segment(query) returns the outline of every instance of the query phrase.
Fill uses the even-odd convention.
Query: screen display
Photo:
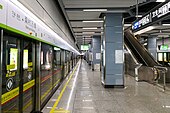
[[[18,49],[14,48],[10,48],[10,65],[15,65],[14,71],[15,70],[17,69],[17,61]]]
[[[26,69],[28,68],[28,50],[25,49],[24,52],[23,61],[24,59],[23,64],[23,68]]]

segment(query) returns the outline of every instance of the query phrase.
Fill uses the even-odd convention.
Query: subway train
[[[4,14],[6,10],[1,9],[0,16],[1,17],[0,22],[0,50],[1,48],[0,55],[0,83],[2,87],[0,88],[1,98],[1,106],[0,108],[2,113],[19,113],[17,112],[29,113],[35,111],[36,108],[40,107],[41,110],[45,105],[64,79],[77,63],[78,61],[78,54],[70,49],[66,49],[59,46],[65,44],[58,39],[57,40],[58,35],[53,32],[55,31],[50,30],[49,27],[44,24],[40,21],[36,20],[38,18],[32,18],[31,14],[26,13],[16,6],[12,2],[8,3],[4,0],[2,0],[0,4],[5,6],[2,8],[7,8],[5,4],[8,4],[8,14]]]

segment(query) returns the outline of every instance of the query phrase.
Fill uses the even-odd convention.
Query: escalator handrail
[[[149,53],[140,43],[136,38],[132,39],[137,41],[134,41],[137,43],[138,47],[142,48],[142,51],[144,51],[146,55],[147,54],[149,56],[152,61],[153,62],[151,67],[155,65],[159,65],[159,63],[155,61],[155,60],[151,54],[149,54]],[[128,36],[125,36],[127,40],[128,40],[136,51],[147,65],[148,66],[149,66],[148,61],[147,63],[143,57],[142,57],[140,53],[134,46],[134,44],[132,44],[133,43],[129,40],[130,39],[126,37]],[[128,35],[130,37],[134,37],[134,36],[131,31],[131,29],[130,31],[129,29],[125,31],[125,35]]]
[[[133,47],[142,60],[145,64],[145,65],[149,66],[148,65],[141,55],[140,54],[138,50],[137,52],[137,50],[132,43],[127,37],[126,35],[125,37],[129,42],[131,45],[132,47],[133,45]],[[132,52],[134,55],[134,56],[136,55]],[[139,62],[140,62],[140,61],[139,60]]]

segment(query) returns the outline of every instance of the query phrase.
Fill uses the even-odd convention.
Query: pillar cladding
[[[93,55],[92,64],[92,70],[94,70],[96,64],[100,64],[101,59],[100,55],[101,57],[101,36],[96,36],[98,35],[94,36],[93,35],[92,44],[92,51]]]
[[[103,77],[104,75],[103,79],[102,84],[103,82],[104,87],[124,87],[124,56],[123,49],[124,44],[123,37],[123,19],[122,14],[118,13],[107,13],[104,19],[104,35],[102,45],[104,50],[103,55],[103,70],[104,72]]]
[[[150,37],[147,39],[148,46],[147,44],[147,46],[148,50],[155,59],[156,59],[157,51],[157,42],[156,44],[157,37],[156,36],[152,37],[154,36]]]

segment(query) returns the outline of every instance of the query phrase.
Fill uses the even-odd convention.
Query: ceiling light
[[[167,0],[156,0],[156,2],[165,2]]]
[[[96,32],[81,32],[84,34],[94,34]]]
[[[145,28],[134,33],[134,35],[138,35],[137,34],[139,35],[148,31],[152,30],[156,28],[155,26],[150,26],[146,28]]]
[[[148,44],[146,43],[142,44],[146,46]]]
[[[107,9],[83,9],[84,12],[98,12],[107,11]]]
[[[92,28],[88,27],[90,28],[81,28],[87,30],[87,29],[94,30],[92,29],[97,29],[97,27],[90,27]]]
[[[124,26],[128,27],[132,25],[130,24],[124,24]]]
[[[161,24],[164,26],[170,26],[170,24]]]
[[[81,21],[84,22],[88,23],[97,22],[103,22],[103,20],[99,20],[97,21]]]
[[[91,39],[91,35],[87,36],[85,36],[83,37],[89,38],[90,37]]]
[[[142,15],[137,15],[134,17],[142,17]]]

